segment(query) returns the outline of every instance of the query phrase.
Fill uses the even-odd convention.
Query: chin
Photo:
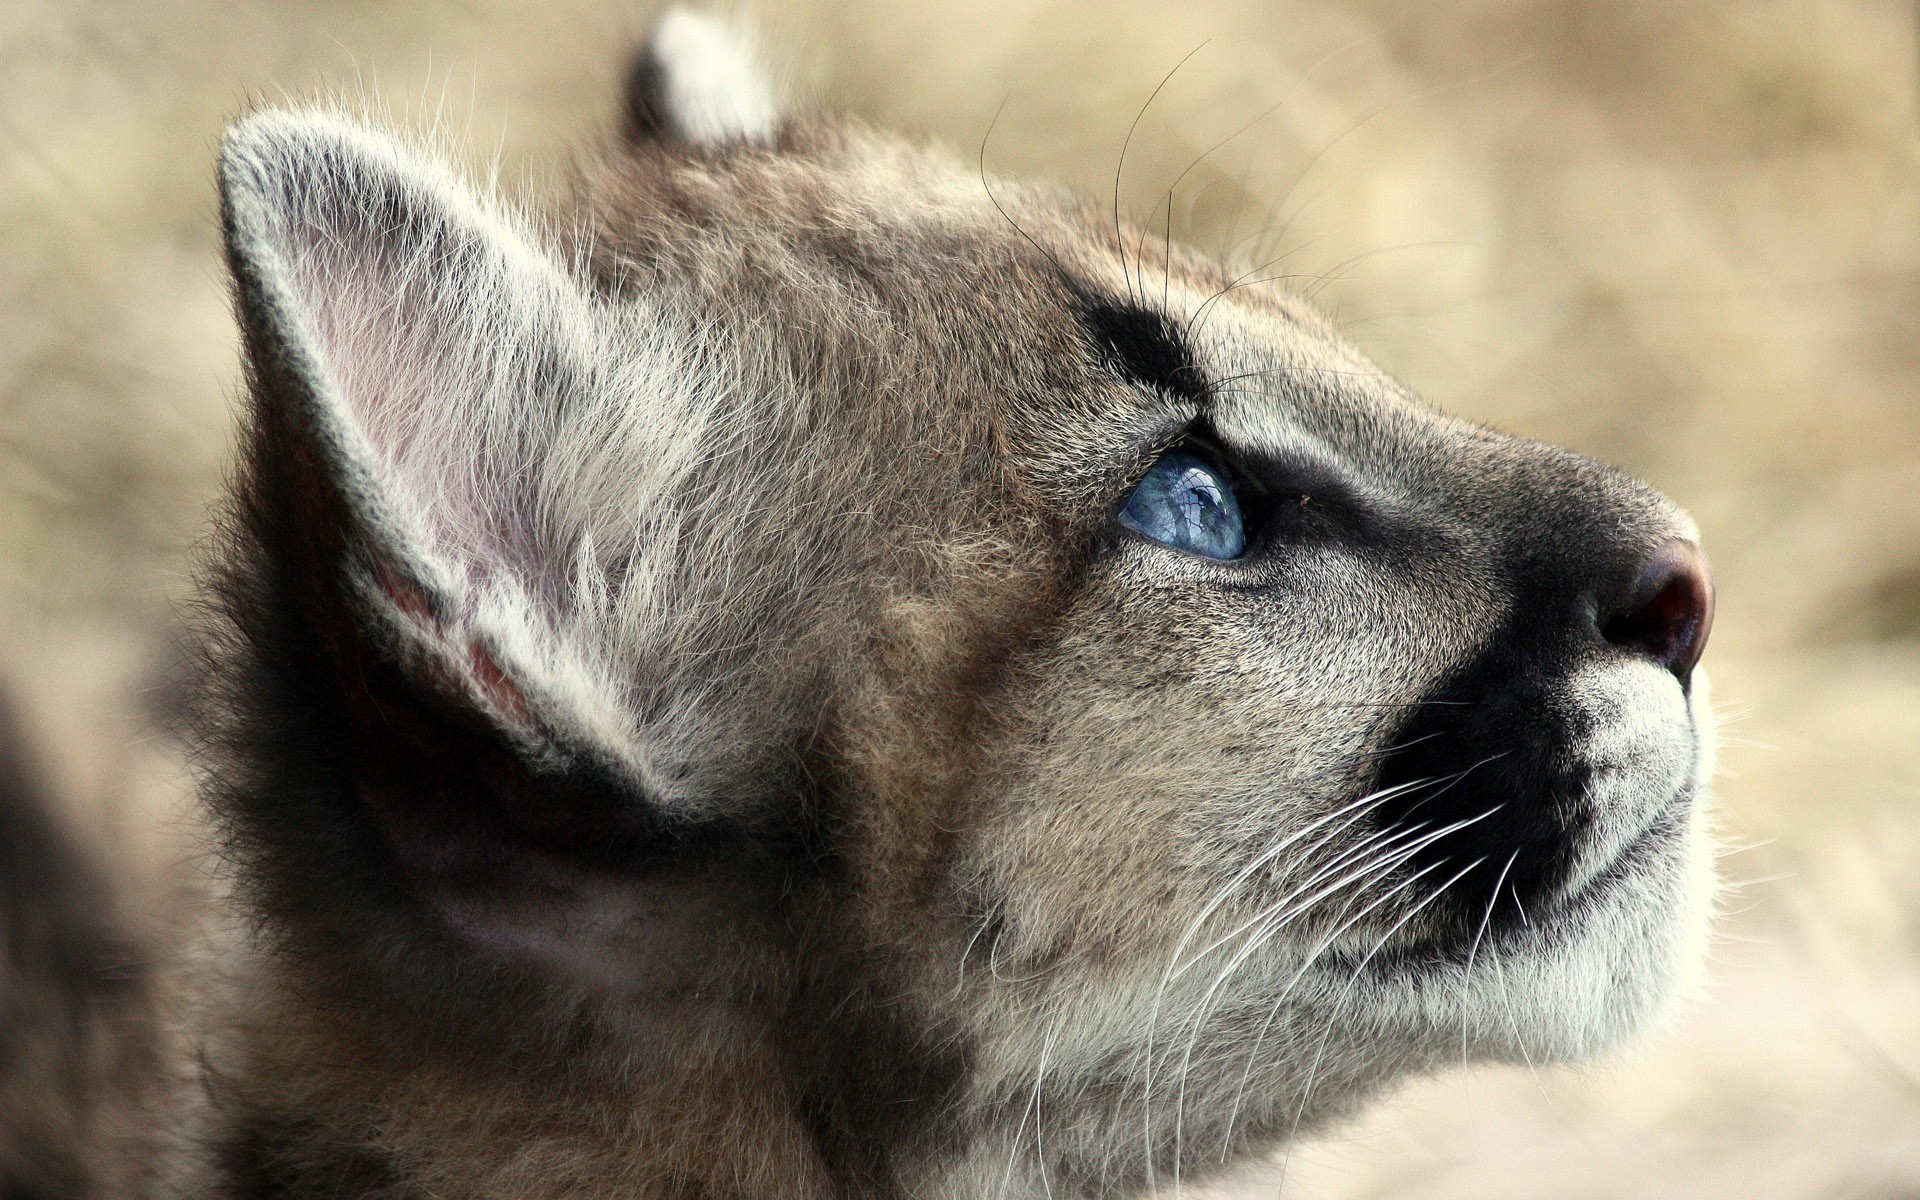
[[[1531,1065],[1592,1061],[1645,1038],[1697,992],[1717,890],[1709,802],[1714,760],[1709,684],[1701,670],[1686,699],[1697,748],[1691,776],[1618,844],[1607,848],[1565,893],[1521,916],[1463,937],[1457,930],[1375,954],[1364,968],[1365,983],[1353,988],[1357,1007],[1376,1006],[1402,1023],[1415,1066],[1428,1068],[1476,1060]]]

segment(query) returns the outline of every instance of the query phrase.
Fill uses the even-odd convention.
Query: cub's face
[[[227,219],[256,410],[240,507],[229,693],[241,696],[220,797],[260,906],[284,939],[317,948],[351,993],[521,1054],[546,1024],[590,1031],[549,1069],[586,1073],[694,1044],[703,1077],[770,1072],[901,1187],[1111,1191],[1187,1178],[1314,1128],[1405,1073],[1464,1059],[1558,1061],[1602,1051],[1656,1014],[1693,958],[1704,904],[1700,818],[1711,748],[1700,653],[1712,602],[1692,523],[1647,487],[1574,454],[1465,425],[1416,402],[1286,294],[1051,192],[995,183],[934,151],[843,126],[775,119],[752,87],[713,67],[713,29],[676,16],[637,73],[631,136],[562,209],[562,236],[536,237],[408,149],[334,117],[262,115],[239,127],[225,153]],[[740,1029],[773,1051],[713,1048]]]
[[[1590,1056],[1648,1021],[1698,949],[1704,868],[1698,818],[1710,765],[1704,677],[1693,669],[1711,605],[1690,522],[1651,490],[1584,458],[1454,422],[1417,403],[1296,306],[1228,295],[1202,273],[1167,286],[1167,335],[1181,340],[1182,380],[1204,381],[1187,400],[1139,401],[1100,438],[1148,463],[1188,450],[1237,493],[1246,549],[1226,561],[1143,534],[1126,519],[1127,493],[1084,492],[1083,511],[1104,517],[1058,615],[1009,669],[965,865],[986,905],[986,1019],[1007,1034],[1004,1098],[1069,1109],[1081,1089],[1133,1094],[1135,1172],[1164,1177],[1322,1122],[1401,1071],[1481,1057],[1537,1062]],[[1078,1168],[1113,1171],[1112,1148],[1063,1121],[1048,1152]],[[1115,409],[1133,399],[1121,366]],[[1019,998],[1053,996],[1038,1015]]]

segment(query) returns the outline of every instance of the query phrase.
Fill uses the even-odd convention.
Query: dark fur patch
[[[624,135],[634,141],[673,134],[672,117],[665,98],[667,82],[666,69],[652,46],[647,44],[633,55],[624,82],[621,128]]]
[[[1428,869],[1421,882],[1432,889],[1476,862],[1439,901],[1470,936],[1490,910],[1490,929],[1514,921],[1555,897],[1592,817],[1582,799],[1588,771],[1569,757],[1570,732],[1557,685],[1567,657],[1545,645],[1516,643],[1511,629],[1496,634],[1484,652],[1418,701],[1409,718],[1391,738],[1375,787],[1404,789],[1381,806],[1376,818],[1381,827],[1414,838],[1456,822],[1482,818],[1421,848],[1410,861],[1409,870]],[[1498,902],[1491,892],[1500,880]]]
[[[1075,301],[1074,310],[1086,336],[1105,365],[1132,384],[1198,405],[1205,405],[1210,395],[1207,379],[1180,330],[1166,314],[1134,304],[1118,302],[1097,295],[1077,285],[1070,285]]]
[[[1592,731],[1590,719],[1568,689],[1569,676],[1598,657],[1619,652],[1602,637],[1594,614],[1618,608],[1618,596],[1630,586],[1644,554],[1612,528],[1616,516],[1577,490],[1544,489],[1505,532],[1511,596],[1519,598],[1479,651],[1412,705],[1405,720],[1389,739],[1374,787],[1400,789],[1375,815],[1382,829],[1426,833],[1463,820],[1475,823],[1433,841],[1411,858],[1411,869],[1431,868],[1421,882],[1433,888],[1466,869],[1431,911],[1448,914],[1469,939],[1484,922],[1490,930],[1543,915],[1563,896],[1574,864],[1597,818],[1588,793],[1594,770],[1578,753]]]
[[[959,1133],[950,1118],[972,1067],[964,1040],[937,1037],[868,986],[837,973],[828,986],[812,989],[783,1022],[797,1045],[793,1069],[801,1084],[798,1109],[822,1162],[850,1196],[897,1194],[903,1183],[897,1175],[903,1159],[920,1168],[962,1148]]]
[[[428,1028],[442,1028],[453,1013],[472,1023],[461,1038],[490,1031],[509,1045],[532,1032],[524,1017],[548,989],[511,971],[479,972],[426,905],[434,891],[483,877],[498,892],[542,890],[528,863],[545,854],[636,876],[688,861],[728,837],[726,829],[671,818],[593,755],[563,747],[543,761],[530,761],[449,680],[402,660],[400,648],[351,592],[353,564],[369,560],[399,600],[410,594],[341,494],[309,422],[315,400],[283,342],[285,334],[242,255],[231,256],[255,402],[222,589],[230,642],[218,648],[209,701],[222,771],[213,801],[244,862],[243,880],[303,952],[338,970],[346,990],[399,1002]],[[412,607],[432,612],[422,591]]]
[[[332,1200],[337,1197],[391,1200],[416,1193],[402,1190],[401,1180],[387,1162],[367,1149],[343,1145],[312,1123],[255,1119],[238,1121],[227,1130],[217,1156],[232,1200]]]
[[[961,1039],[934,1032],[900,1004],[886,957],[854,943],[825,913],[849,904],[843,846],[848,833],[831,764],[795,759],[790,778],[773,771],[756,785],[791,802],[777,810],[694,820],[669,811],[592,753],[565,744],[530,758],[451,680],[409,654],[349,583],[355,572],[369,575],[408,618],[430,624],[445,618],[434,598],[388,559],[335,480],[336,465],[311,426],[316,399],[244,252],[230,255],[254,401],[220,575],[225,624],[212,651],[204,724],[217,765],[211,792],[252,902],[297,971],[303,1003],[330,1014],[325,1022],[379,1046],[382,1061],[458,1061],[494,1079],[573,1080],[660,1050],[615,1045],[595,1006],[538,970],[490,960],[436,918],[431,899],[441,889],[550,903],[557,869],[726,897],[733,944],[703,947],[715,993],[701,1002],[716,1021],[759,1020],[771,1034],[788,1074],[764,1085],[788,1092],[822,1168],[852,1196],[887,1189],[910,1145],[915,1162],[933,1154],[969,1070]],[[301,1160],[293,1150],[311,1140],[298,1121],[244,1116],[224,1161],[242,1196],[406,1193],[353,1146],[353,1129],[329,1129],[331,1159]],[[487,687],[512,686],[496,669],[477,673]],[[663,998],[660,1024],[688,1019]],[[627,1027],[649,998],[625,1002]],[[697,1118],[662,1110],[660,1124]],[[729,1080],[700,1081],[724,1096]]]

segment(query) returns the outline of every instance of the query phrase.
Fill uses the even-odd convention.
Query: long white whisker
[[[1328,934],[1314,947],[1271,1005],[1247,1057],[1247,1063],[1228,1119],[1227,1130],[1228,1136],[1240,1110],[1253,1069],[1257,1061],[1258,1052],[1271,1025],[1295,987],[1321,955],[1329,948],[1352,926],[1418,879],[1420,875],[1415,875],[1395,888],[1393,892],[1374,901],[1348,919]],[[1415,914],[1411,913],[1386,934],[1389,936]],[[1502,808],[1503,804],[1489,809],[1482,817],[1488,816]],[[1454,880],[1450,880],[1441,888],[1450,887]],[[1432,897],[1421,906],[1432,901]]]
[[[965,988],[965,968],[973,950],[992,922],[992,914],[990,913],[980,923],[963,949],[957,967],[955,988],[948,998],[949,1000],[957,998]]]
[[[1496,805],[1477,816],[1458,821],[1393,850],[1326,887],[1281,916],[1271,918],[1274,924],[1247,941],[1233,956],[1205,992],[1188,1023],[1188,1036],[1178,1073],[1173,1160],[1177,1190],[1183,1148],[1185,1103],[1192,1066],[1192,1058],[1207,1017],[1212,1013],[1219,992],[1229,978],[1284,926],[1327,896],[1336,893],[1351,884],[1388,874],[1435,840],[1489,817],[1504,805]],[[1442,865],[1437,863],[1421,869],[1409,879],[1363,908],[1330,937],[1334,937],[1422,876]],[[1306,970],[1304,965],[1283,990],[1283,998]],[[1309,964],[1324,948],[1324,944],[1309,956]],[[1384,844],[1390,845],[1395,839],[1388,837]],[[1277,1008],[1269,1010],[1269,1022]]]
[[[1344,853],[1284,897],[1183,963],[1178,957],[1207,918],[1259,868],[1243,868],[1232,883],[1212,897],[1201,919],[1190,924],[1172,955],[1151,1003],[1143,1052],[1142,1125],[1150,1187],[1155,1177],[1153,1121],[1157,1067],[1157,1030],[1167,988],[1176,979],[1223,946],[1253,929],[1265,928],[1227,962],[1208,989],[1191,1021],[1177,1089],[1175,1155],[1177,1165],[1181,1138],[1180,1131],[1192,1052],[1205,1017],[1211,1012],[1218,990],[1247,960],[1255,949],[1300,913],[1284,911],[1329,873],[1405,838],[1423,828],[1423,824],[1375,837]],[[1365,864],[1329,885],[1322,886],[1296,906],[1301,911],[1376,872],[1384,874],[1435,840],[1485,819],[1501,806],[1497,805],[1476,816],[1452,823],[1391,851],[1392,861],[1379,871],[1376,864]],[[1289,844],[1331,819],[1347,813],[1346,828],[1388,799],[1439,781],[1426,778],[1383,789],[1330,814],[1285,841]],[[1443,791],[1498,755],[1494,755],[1444,778]],[[1324,844],[1336,830],[1326,833],[1315,845]],[[1260,857],[1270,862],[1278,847]]]
[[[1178,962],[1181,953],[1198,931],[1239,886],[1286,849],[1338,817],[1349,814],[1356,820],[1367,811],[1412,788],[1435,780],[1427,779],[1380,790],[1322,816],[1301,829],[1280,840],[1245,866],[1224,886],[1218,890],[1188,927],[1170,959],[1170,966]],[[1351,820],[1337,828],[1343,829],[1353,824]],[[1324,844],[1325,837],[1314,845]]]
[[[1527,1048],[1511,998],[1500,958],[1496,956],[1491,959],[1501,996],[1502,1003],[1515,1039],[1515,1044],[1537,1088],[1545,1095],[1545,1088],[1532,1057]]]
[[[1376,851],[1388,848],[1401,839],[1415,836],[1428,825],[1423,822],[1390,835],[1376,834],[1341,852],[1305,879],[1230,930],[1216,938],[1186,961],[1173,968],[1169,977],[1177,979],[1208,958],[1220,948],[1238,939],[1247,931],[1263,924],[1277,911],[1288,907],[1304,894],[1319,888],[1327,880],[1352,866],[1357,861],[1364,862]],[[1344,876],[1310,897],[1309,902],[1344,885],[1352,876]]]
[[[1039,1172],[1044,1193],[1050,1199],[1052,1195],[1050,1177],[1044,1150],[1042,1093],[1046,1069],[1058,1036],[1057,1022],[1050,1029],[1042,1048],[1031,1093],[1031,1108],[1034,1119],[1034,1144],[1036,1165]]]
[[[1223,945],[1264,920],[1274,908],[1284,905],[1302,890],[1312,885],[1320,876],[1316,876],[1276,903],[1215,941],[1175,972],[1176,977]],[[1497,805],[1476,816],[1458,821],[1426,834],[1404,848],[1410,853],[1426,846],[1436,840],[1487,818],[1503,806]],[[1422,822],[1406,830],[1397,832],[1380,844],[1388,844],[1425,827],[1426,823]],[[1358,850],[1364,851],[1374,847],[1364,843]],[[1337,859],[1329,868],[1337,868],[1341,861]],[[1349,851],[1341,857],[1350,857],[1355,851]]]
[[[1269,909],[1266,918],[1268,925],[1238,949],[1220,969],[1187,1020],[1187,1035],[1177,1075],[1174,1152],[1177,1182],[1179,1164],[1184,1143],[1184,1110],[1192,1068],[1192,1059],[1200,1037],[1216,1005],[1220,991],[1231,977],[1283,928],[1325,898],[1347,888],[1389,875],[1416,851],[1403,849],[1379,855],[1291,907]]]
[[[1485,912],[1471,944],[1462,976],[1461,995],[1462,1018],[1461,1049],[1462,1067],[1468,1065],[1468,1029],[1464,1014],[1468,1006],[1471,971],[1474,965],[1479,947],[1488,929],[1504,883],[1520,852],[1517,848],[1503,867],[1492,889]]]
[[[1280,853],[1329,823],[1345,816],[1346,820],[1329,830],[1312,844],[1316,849],[1393,796],[1421,782],[1417,782],[1372,793],[1326,814],[1284,838],[1257,857],[1213,896],[1185,931],[1171,954],[1150,1006],[1145,1044],[1142,1110],[1143,1135],[1148,1149],[1148,1177],[1151,1190],[1154,1173],[1152,1146],[1152,1103],[1155,1067],[1154,1048],[1160,1014],[1166,990],[1175,974],[1181,955],[1194,936],[1218,908],[1241,886]]]
[[[1310,951],[1307,957],[1283,987],[1280,996],[1269,1008],[1249,1055],[1223,1135],[1223,1148],[1230,1143],[1231,1133],[1260,1044],[1293,987],[1310,968],[1313,962],[1347,930],[1377,908],[1414,885],[1424,876],[1442,865],[1435,862],[1394,886],[1338,926]],[[1286,922],[1282,922],[1250,944],[1244,954],[1249,956],[1267,943]],[[1403,861],[1403,857],[1383,866],[1378,874],[1388,874]],[[1180,1143],[1179,1130],[1176,1126],[1176,1148]]]
[[[1470,863],[1444,882],[1423,900],[1394,922],[1355,965],[1340,993],[1333,1000],[1332,1007],[1337,1009],[1345,1000],[1359,980],[1366,966],[1396,933],[1427,907],[1440,898],[1452,885],[1486,861],[1484,856]],[[1292,1121],[1281,1169],[1282,1183],[1291,1160],[1292,1148],[1309,1103],[1320,1065],[1335,1026],[1330,1022],[1323,1033]]]

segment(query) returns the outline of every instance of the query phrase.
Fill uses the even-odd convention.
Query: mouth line
[[[1520,922],[1473,926],[1463,940],[1457,931],[1424,934],[1399,945],[1377,947],[1370,956],[1372,969],[1387,977],[1408,974],[1440,962],[1461,964],[1472,954],[1486,955],[1504,940],[1532,934],[1545,927],[1578,920],[1586,910],[1600,904],[1631,873],[1648,849],[1672,834],[1674,818],[1690,805],[1695,788],[1684,785],[1655,810],[1604,864],[1586,875],[1581,881],[1524,915]],[[1348,961],[1343,965],[1350,970],[1354,962]]]
[[[1550,919],[1581,905],[1593,894],[1604,890],[1628,873],[1634,860],[1652,843],[1668,830],[1674,817],[1686,809],[1692,802],[1695,789],[1690,785],[1683,785],[1654,810],[1605,862],[1588,872],[1577,881],[1573,881],[1543,909],[1542,919]]]

